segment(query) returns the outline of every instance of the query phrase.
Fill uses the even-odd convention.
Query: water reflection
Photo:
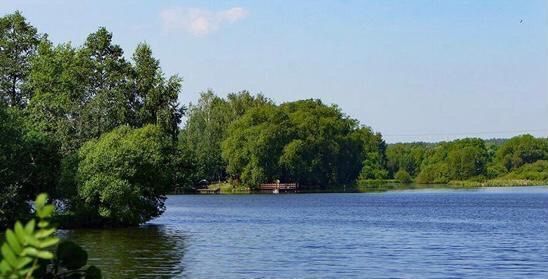
[[[180,232],[166,227],[149,225],[137,228],[132,228],[105,230],[78,230],[61,232],[60,237],[77,242],[89,252],[89,263],[101,268],[105,278],[166,278],[181,277],[183,272],[183,257],[186,251],[185,238]]]

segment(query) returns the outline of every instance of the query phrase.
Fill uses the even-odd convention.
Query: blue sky
[[[4,1],[0,2],[0,14],[21,10],[28,20],[57,43],[69,41],[79,46],[89,34],[102,25],[114,33],[114,41],[122,46],[129,57],[138,43],[144,41],[150,43],[166,74],[180,74],[184,79],[183,91],[180,97],[182,103],[196,102],[200,91],[210,88],[222,95],[244,89],[262,93],[278,102],[309,98],[321,98],[324,102],[338,104],[348,115],[382,133],[388,142],[409,141],[436,141],[468,136],[489,137],[506,137],[525,132],[540,136],[548,136],[548,0],[507,1],[501,0],[486,1],[254,1]]]

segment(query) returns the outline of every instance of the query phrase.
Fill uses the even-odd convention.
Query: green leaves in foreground
[[[12,229],[5,230],[6,240],[1,247],[0,278],[101,278],[101,273],[99,269],[93,266],[86,269],[82,269],[87,263],[87,252],[73,242],[63,242],[59,244],[60,239],[55,236],[56,228],[52,226],[49,221],[54,212],[54,206],[47,203],[47,194],[41,194],[36,198],[35,205],[35,213],[37,218],[29,221],[24,225],[18,220]],[[52,253],[53,247],[58,244],[56,256]]]

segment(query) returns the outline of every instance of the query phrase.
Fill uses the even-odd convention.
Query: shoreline
[[[481,182],[475,181],[451,181],[447,183],[431,184],[402,184],[393,180],[385,181],[375,181],[375,183],[363,183],[359,185],[334,186],[325,188],[307,189],[301,189],[295,193],[282,193],[285,194],[322,193],[365,193],[382,192],[400,190],[429,189],[471,189],[478,188],[501,187],[520,187],[543,186],[548,186],[548,181],[520,180],[499,180],[495,179]],[[220,188],[219,195],[242,195],[265,194],[272,194],[270,193],[250,190],[248,187],[237,187],[233,188],[229,183],[222,183],[222,186],[215,184],[210,185],[210,189]],[[197,193],[172,193],[168,195],[204,195]]]

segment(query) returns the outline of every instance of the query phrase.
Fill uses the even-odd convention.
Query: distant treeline
[[[394,179],[407,183],[414,182],[424,184],[453,182],[469,180],[479,182],[495,179],[527,180],[541,182],[548,181],[548,139],[524,135],[508,139],[483,140],[478,138],[469,138],[437,143],[408,143],[386,144],[380,133],[376,133],[345,115],[335,106],[328,106],[317,100],[304,100],[276,105],[262,95],[253,96],[247,92],[229,94],[227,98],[218,97],[211,92],[202,93],[198,103],[189,107],[187,122],[179,138],[181,147],[186,149],[193,161],[197,178],[213,181],[232,180],[252,187],[262,183],[277,180],[321,187],[344,184],[349,185],[360,181]]]
[[[336,185],[353,185],[361,181],[395,178],[403,182],[434,183],[469,180],[484,181],[495,178],[548,181],[548,140],[525,135],[501,143],[472,139],[438,143],[386,144],[379,133],[344,114],[337,106],[324,104],[319,100],[305,100],[277,104],[262,95],[243,91],[220,97],[209,91],[203,93],[197,103],[184,107],[177,102],[183,82],[178,76],[165,77],[148,44],[139,44],[128,60],[122,49],[112,41],[112,34],[103,27],[89,35],[82,46],[73,46],[68,43],[55,45],[16,12],[0,18],[0,227],[10,224],[16,219],[24,219],[31,211],[28,201],[45,191],[58,202],[60,215],[55,217],[65,226],[123,226],[141,224],[161,214],[164,210],[165,194],[176,188],[191,188],[202,180],[227,181],[252,188],[262,183],[277,180],[320,188]]]

